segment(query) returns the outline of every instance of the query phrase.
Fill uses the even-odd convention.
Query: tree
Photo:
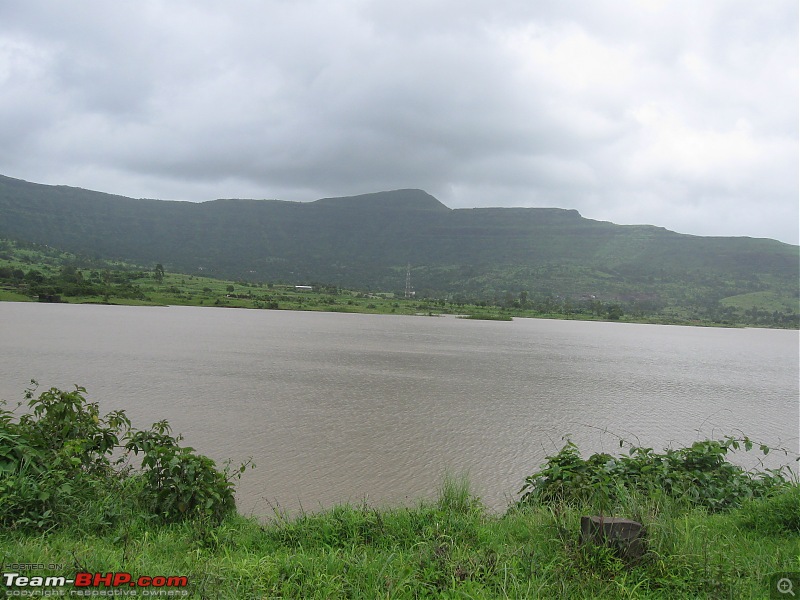
[[[158,263],[155,268],[154,271],[154,277],[158,283],[162,283],[164,276],[164,268],[162,264]]]
[[[624,313],[622,307],[618,304],[611,304],[608,308],[606,317],[610,320],[619,320]]]
[[[60,271],[59,279],[66,283],[71,283],[80,285],[83,281],[83,276],[81,271],[77,269],[74,265],[63,265]]]
[[[34,269],[30,269],[27,274],[26,272],[25,279],[27,282],[35,284],[42,283],[45,279],[44,275],[39,271]]]

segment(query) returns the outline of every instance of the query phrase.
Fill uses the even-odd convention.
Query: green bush
[[[148,431],[134,431],[124,411],[113,411],[101,417],[98,404],[86,401],[84,388],[76,386],[74,392],[52,388],[34,397],[35,387],[26,391],[25,398],[31,411],[18,418],[0,402],[0,527],[45,530],[68,524],[91,523],[94,527],[113,524],[121,515],[143,510],[153,518],[171,523],[195,517],[217,522],[235,509],[233,482],[228,468],[219,471],[211,459],[179,445],[181,436],[173,437],[166,421],[157,423]],[[141,469],[137,471],[124,464],[130,452],[142,454]],[[240,477],[246,466],[242,465],[232,475]]]
[[[193,448],[178,446],[182,436],[171,437],[169,424],[163,420],[153,425],[151,431],[136,431],[124,447],[136,454],[143,453],[142,466],[144,473],[146,502],[151,512],[168,522],[180,521],[190,517],[202,517],[218,522],[235,509],[234,490],[233,484],[224,473],[217,470],[214,461],[205,456],[196,454]]]
[[[24,394],[32,413],[23,415],[15,423],[12,411],[0,407],[0,503],[3,507],[0,524],[7,526],[49,528],[59,522],[73,517],[77,509],[99,494],[99,489],[115,485],[116,473],[110,457],[131,425],[123,411],[115,411],[101,417],[97,404],[88,402],[84,398],[85,389],[77,386],[71,393],[53,388],[34,398],[32,388]]]
[[[114,411],[104,416],[100,416],[98,404],[87,402],[83,395],[87,391],[77,385],[75,391],[67,392],[52,388],[34,399],[32,389],[27,392],[28,405],[34,412],[20,416],[17,430],[29,446],[41,450],[40,456],[47,459],[47,467],[52,468],[54,459],[56,464],[74,472],[78,471],[103,472],[110,468],[110,454],[119,446],[120,438],[130,430],[130,421],[123,411]]]
[[[787,479],[788,469],[784,468],[752,473],[727,461],[728,452],[742,448],[749,452],[755,444],[749,439],[728,437],[721,440],[709,440],[699,441],[686,448],[668,449],[659,455],[650,448],[632,446],[627,456],[614,456],[604,453],[594,454],[587,459],[582,458],[576,445],[569,440],[555,456],[548,456],[546,464],[541,469],[525,479],[519,502],[521,506],[532,503],[551,504],[591,505],[606,511],[632,492],[654,498],[667,497],[671,500],[716,511],[737,507],[748,499],[762,497],[776,490],[791,485]],[[766,455],[771,448],[760,444],[760,450]]]

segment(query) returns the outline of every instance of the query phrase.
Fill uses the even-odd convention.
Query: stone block
[[[640,559],[646,551],[645,529],[642,524],[632,520],[621,518],[597,516],[581,516],[581,542],[585,544],[589,543],[608,546],[621,558],[631,562]]]

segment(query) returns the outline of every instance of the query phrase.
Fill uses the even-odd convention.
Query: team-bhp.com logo
[[[128,572],[97,573],[79,572],[72,579],[61,576],[31,576],[18,573],[3,573],[2,578],[6,588],[5,596],[83,596],[94,597],[98,596],[113,597],[136,596],[174,597],[187,596],[188,577],[184,576],[142,576],[135,578]],[[63,590],[65,586],[75,586],[71,589]]]

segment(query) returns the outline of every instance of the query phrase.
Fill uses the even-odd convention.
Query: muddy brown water
[[[140,429],[165,418],[189,445],[221,462],[230,457],[236,463],[252,456],[256,464],[237,485],[240,511],[269,517],[273,509],[314,511],[341,502],[399,505],[434,496],[444,473],[468,473],[475,491],[492,510],[503,510],[515,497],[524,479],[570,436],[585,452],[618,452],[618,437],[657,449],[742,432],[754,439],[798,452],[798,331],[708,328],[528,319],[500,322],[424,317],[178,307],[142,307],[0,303],[0,399],[19,401],[31,377],[44,387],[82,385],[103,410],[124,409]],[[771,467],[790,460],[773,453],[766,464]],[[743,455],[743,464],[755,467],[754,457]]]

